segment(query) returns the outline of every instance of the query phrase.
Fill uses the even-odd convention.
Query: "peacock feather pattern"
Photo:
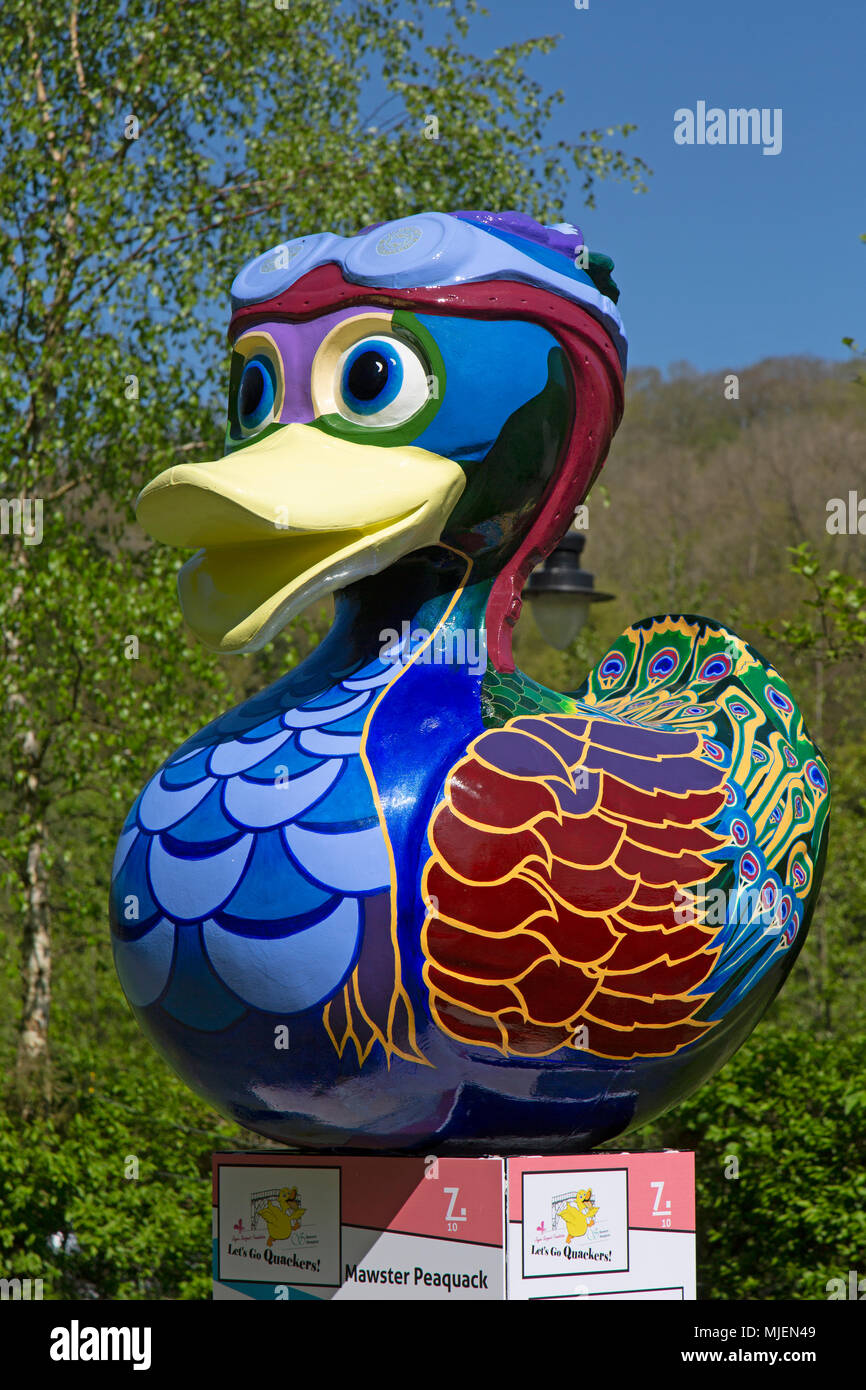
[[[512,716],[498,726],[490,705],[487,728],[450,775],[429,831],[431,853],[423,878],[427,913],[422,935],[431,1008],[441,1027],[454,1036],[513,1055],[548,1055],[568,1046],[611,1058],[670,1055],[712,1027],[797,940],[807,908],[827,810],[828,775],[805,732],[785,682],[745,642],[704,619],[666,616],[630,627],[596,667],[575,699],[551,698],[555,712]],[[537,709],[542,688],[534,687],[529,698]]]

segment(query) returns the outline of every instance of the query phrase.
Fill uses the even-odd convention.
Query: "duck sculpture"
[[[785,682],[754,648],[717,623],[691,614],[646,618],[624,631],[575,693],[551,691],[516,670],[510,646],[526,578],[565,533],[603,463],[622,412],[626,346],[609,259],[588,251],[575,226],[546,227],[519,213],[421,214],[344,236],[308,235],[270,249],[242,269],[232,288],[231,359],[225,455],[217,461],[169,467],[139,495],[137,517],[156,540],[196,551],[179,572],[179,598],[188,625],[214,652],[254,652],[321,595],[336,594],[333,628],[301,665],[194,735],[159,768],[135,801],[117,845],[111,893],[112,946],[123,991],[147,1036],[187,1083],[222,1112],[257,1133],[302,1149],[450,1153],[584,1151],[646,1122],[699,1086],[749,1035],[800,951],[823,872],[829,777]]]

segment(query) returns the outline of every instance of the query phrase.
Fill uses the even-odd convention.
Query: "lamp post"
[[[541,565],[532,572],[523,592],[529,603],[535,621],[545,641],[558,650],[566,649],[585,625],[592,603],[612,600],[615,595],[595,590],[593,574],[581,568],[580,562],[586,536],[570,530]]]

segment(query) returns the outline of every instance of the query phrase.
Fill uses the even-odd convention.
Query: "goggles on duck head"
[[[534,242],[500,224],[469,221],[469,215],[426,213],[378,225],[350,238],[326,232],[304,236],[277,245],[249,262],[239,273],[231,288],[232,311],[276,298],[312,270],[329,263],[336,263],[347,281],[372,287],[402,289],[428,288],[489,280],[512,280],[550,289],[560,296],[579,304],[603,325],[615,346],[624,372],[626,367],[627,343],[621,318],[613,301],[599,291],[587,272],[561,251]]]

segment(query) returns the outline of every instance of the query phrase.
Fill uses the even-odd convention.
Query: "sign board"
[[[260,1153],[214,1155],[214,1298],[290,1299],[503,1300],[505,1295],[504,1222],[504,1164],[502,1159],[425,1159],[412,1157],[334,1157]]]
[[[695,1299],[694,1155],[690,1153],[594,1154],[553,1158],[457,1158],[312,1156],[273,1151],[214,1155],[214,1299],[331,1299],[406,1300]]]
[[[659,1153],[599,1154],[551,1158],[523,1157],[507,1161],[508,1240],[508,1299],[695,1299],[694,1153],[668,1151]]]

